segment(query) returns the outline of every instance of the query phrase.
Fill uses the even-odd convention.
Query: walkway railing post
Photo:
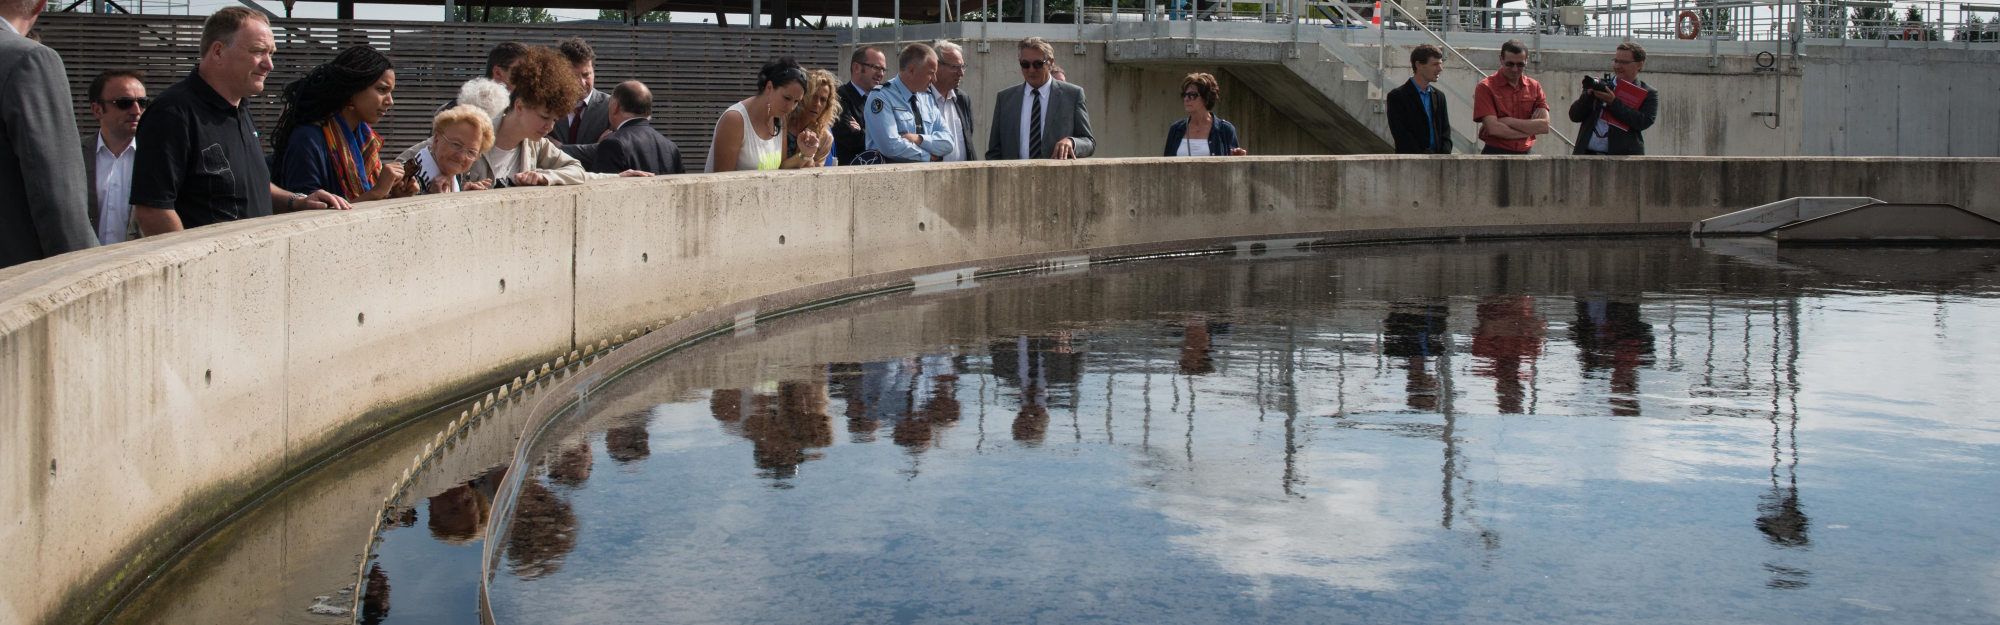
[[[851,44],[854,50],[858,50],[861,44],[859,37],[859,0],[852,0],[852,16],[850,25],[851,37]]]
[[[1291,36],[1292,42],[1290,58],[1296,59],[1300,57],[1300,48],[1299,23],[1301,19],[1301,15],[1299,9],[1299,0],[1291,0],[1290,5]]]

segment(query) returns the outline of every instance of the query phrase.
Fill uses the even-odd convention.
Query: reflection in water
[[[366,579],[366,585],[363,596],[359,622],[365,625],[377,625],[390,616],[390,598],[391,590],[387,574],[380,564],[372,564]]]
[[[1640,403],[1636,395],[1639,384],[1639,368],[1653,365],[1654,342],[1651,324],[1641,319],[1638,302],[1618,301],[1594,294],[1575,303],[1576,318],[1571,327],[1572,340],[1579,350],[1579,359],[1583,373],[1588,374],[1610,369],[1610,395],[1606,397],[1614,416],[1640,416]]]
[[[1944,582],[1990,561],[1911,565],[1909,549],[1946,562],[1953,545],[1813,539],[1802,487],[1824,525],[1880,514],[1879,527],[1905,526],[1887,500],[1941,510],[1933,489],[1904,483],[1980,484],[1962,457],[1909,452],[1912,431],[1999,429],[1989,420],[1942,426],[1936,415],[1990,414],[1993,398],[1933,393],[1937,408],[1888,408],[1876,398],[1805,392],[1801,302],[1831,301],[1869,313],[1825,320],[1821,334],[1885,330],[1901,303],[1869,291],[1802,292],[1798,275],[1739,266],[1662,244],[1601,249],[1593,262],[1565,266],[1566,253],[1527,247],[1514,264],[1490,262],[1471,245],[1438,283],[1368,285],[1369,258],[1198,265],[1199,271],[1091,275],[1071,282],[1003,282],[901,308],[892,298],[850,314],[881,314],[870,327],[909,328],[828,352],[841,362],[772,364],[705,389],[706,407],[668,383],[646,391],[647,418],[606,416],[599,427],[608,457],[648,461],[588,490],[590,436],[551,451],[546,476],[525,485],[500,596],[524,620],[644,621],[666,605],[682,620],[744,622],[864,621],[1370,622],[1658,620],[1640,587],[1675,592],[1688,620],[1843,620],[1841,595],[1894,604],[1883,583],[1912,593],[1973,593]],[[456,489],[432,499],[433,533],[442,541],[478,534],[438,520],[440,510],[478,509],[479,498]],[[1980,620],[1949,601],[1908,602],[1915,621]],[[2000,320],[1984,285],[1952,310]],[[788,329],[756,334],[761,355],[787,353]],[[1836,490],[1801,481],[1801,436],[1815,444],[1807,476],[1841,484]],[[1895,489],[1855,478],[1901,470]],[[799,342],[825,342],[800,315]],[[1012,421],[987,433],[986,410]],[[1818,363],[1822,377],[1843,371],[1839,359]],[[1973,459],[1991,451],[1991,441],[1966,444]],[[1880,415],[1910,409],[1914,426]],[[1990,541],[1992,529],[1964,527],[1967,536]],[[1036,303],[1087,301],[1075,311]],[[1453,388],[1471,375],[1494,384]],[[556,606],[591,606],[575,616]]]
[[[1546,324],[1536,311],[1534,298],[1526,296],[1489,296],[1481,298],[1476,308],[1477,324],[1473,330],[1472,353],[1480,362],[1474,373],[1495,379],[1496,409],[1503,414],[1523,414],[1524,382],[1532,382],[1532,368],[1524,370],[1524,364],[1531,365],[1539,357],[1546,332]]]
[[[506,465],[499,465],[473,479],[428,498],[428,526],[433,537],[446,544],[467,545],[484,537],[485,526],[495,492],[506,474]]]

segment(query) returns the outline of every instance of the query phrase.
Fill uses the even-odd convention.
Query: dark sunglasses
[[[107,106],[114,106],[120,109],[130,110],[135,105],[142,110],[150,106],[151,98],[143,98],[126,97],[108,100],[98,100],[93,102]]]
[[[1502,65],[1509,68],[1525,68],[1528,64],[1525,62],[1503,62]]]
[[[1019,61],[1021,69],[1041,69],[1047,65],[1048,61],[1044,60],[1028,61]]]
[[[1190,91],[1181,93],[1183,100],[1194,100],[1202,97],[1200,92]]]

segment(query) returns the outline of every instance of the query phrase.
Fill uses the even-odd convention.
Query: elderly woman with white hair
[[[470,81],[461,87],[457,106],[440,112],[434,119],[432,137],[403,152],[397,159],[404,164],[404,171],[417,181],[419,194],[434,194],[488,189],[492,183],[488,180],[462,181],[462,177],[496,141],[491,119],[505,109],[510,95],[505,87],[494,80],[481,78]]]

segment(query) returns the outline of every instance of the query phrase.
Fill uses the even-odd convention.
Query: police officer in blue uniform
[[[895,163],[938,162],[954,151],[953,136],[944,123],[934,98],[927,91],[938,70],[938,57],[933,49],[921,43],[913,43],[904,48],[899,57],[900,75],[875,89],[867,98],[864,111],[867,149],[878,153],[884,162]],[[863,159],[857,156],[857,165]]]

